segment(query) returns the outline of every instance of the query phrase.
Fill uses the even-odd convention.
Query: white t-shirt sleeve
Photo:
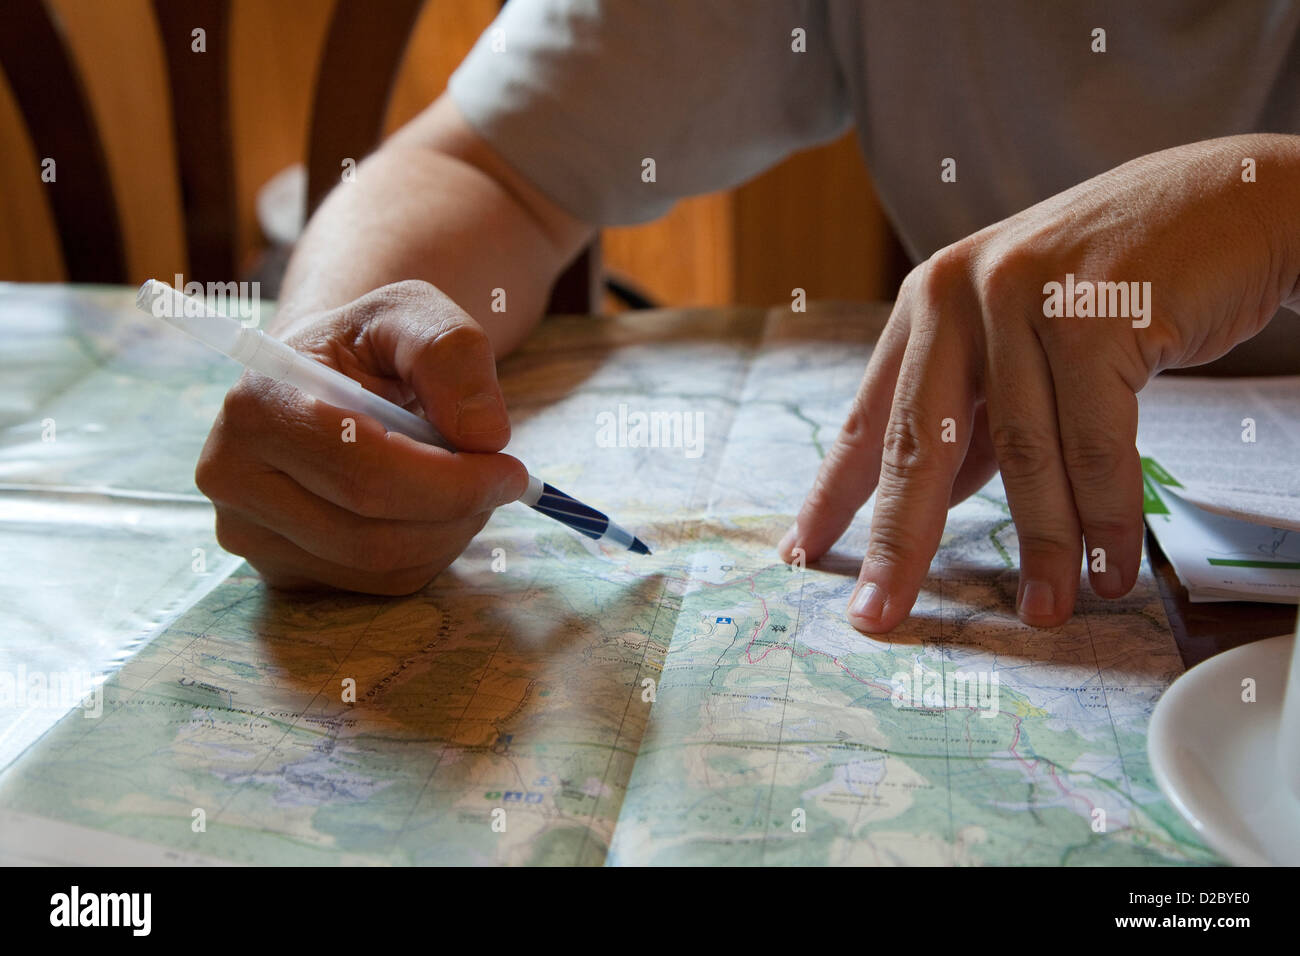
[[[639,222],[664,214],[678,198],[730,187],[748,179],[796,151],[836,137],[851,124],[850,102],[829,36],[824,10],[811,0],[765,0],[759,4],[734,0],[510,0],[450,79],[449,93],[468,121],[521,174],[572,215],[595,226]],[[647,160],[654,160],[654,182],[645,182]]]

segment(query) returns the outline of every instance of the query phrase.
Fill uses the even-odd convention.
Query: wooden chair
[[[82,81],[54,14],[43,0],[4,0],[0,5],[0,60],[38,156],[58,156],[58,177],[46,188],[69,280],[76,282],[128,283],[121,227],[102,143]],[[236,256],[237,218],[228,57],[190,55],[193,28],[203,26],[209,48],[223,51],[230,37],[231,0],[151,0],[163,42],[189,264],[187,278],[202,282],[238,279]],[[337,0],[325,39],[311,110],[306,160],[308,214],[315,209],[338,180],[342,159],[369,154],[382,139],[385,110],[404,50],[424,0]],[[599,247],[595,243],[577,258],[555,285],[548,311],[586,313],[597,307]]]

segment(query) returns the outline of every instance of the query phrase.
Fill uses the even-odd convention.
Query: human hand
[[[1136,444],[1137,393],[1160,369],[1207,363],[1261,330],[1280,305],[1300,292],[1300,137],[1253,135],[1209,141],[1145,156],[1096,177],[939,251],[907,276],[842,431],[779,551],[788,562],[797,548],[814,561],[836,541],[874,490],[877,494],[869,545],[850,604],[849,619],[860,631],[887,632],[908,617],[942,536],[947,509],[977,490],[1000,468],[1020,545],[1019,616],[1032,626],[1058,626],[1073,614],[1085,542],[1093,587],[1101,597],[1122,597],[1137,580],[1142,543],[1141,476]],[[1084,317],[1084,285],[1094,286],[1093,315],[1104,298],[1108,317]],[[1258,182],[1242,181],[1242,159],[1257,163]]]
[[[286,340],[299,351],[340,371],[393,402],[423,409],[433,424],[459,450],[456,454],[385,430],[378,422],[311,398],[294,388],[248,371],[229,392],[195,469],[197,486],[215,504],[217,538],[223,549],[244,557],[271,585],[293,589],[322,585],[377,594],[404,594],[420,589],[456,558],[497,507],[522,496],[528,477],[520,461],[499,452],[509,440],[510,426],[495,370],[493,350],[483,330],[447,297],[426,282],[409,281],[388,285],[330,312],[294,322],[298,332]],[[350,436],[343,419],[355,422]]]

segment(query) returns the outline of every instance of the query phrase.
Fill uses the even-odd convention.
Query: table
[[[389,654],[397,664],[393,674],[400,677],[410,663],[403,657],[427,639],[428,653],[435,653],[443,640],[441,621],[473,642],[485,635],[516,630],[522,635],[516,655],[548,655],[547,645],[536,643],[529,618],[521,618],[513,605],[542,600],[549,616],[546,621],[590,620],[571,615],[563,596],[539,582],[541,578],[509,583],[487,571],[494,539],[515,556],[532,545],[533,528],[511,516],[502,524],[494,517],[487,540],[477,538],[456,581],[435,586],[426,601],[404,606],[401,602],[353,597],[327,601],[320,607],[270,598],[246,570],[236,570],[222,589],[202,598],[236,564],[211,543],[210,508],[192,487],[192,463],[225,389],[239,371],[180,338],[163,348],[158,325],[129,306],[134,290],[0,287],[0,317],[24,331],[20,349],[7,354],[15,374],[4,378],[15,386],[3,395],[7,432],[0,448],[0,482],[11,530],[22,524],[21,509],[32,501],[39,501],[43,532],[38,542],[48,563],[9,561],[17,569],[8,581],[7,607],[38,607],[30,596],[44,586],[45,618],[28,614],[22,621],[30,628],[19,650],[26,655],[81,642],[75,649],[91,666],[113,666],[137,649],[135,675],[143,680],[116,688],[117,704],[147,688],[152,674],[171,668],[176,673],[166,685],[184,708],[208,706],[202,696],[221,689],[186,675],[210,667],[197,660],[176,670],[191,637],[204,641],[215,621],[238,601],[253,607],[246,620],[258,626],[224,634],[224,642],[209,639],[205,657],[219,671],[237,676],[238,669],[256,665],[263,691],[293,695],[293,702],[276,702],[275,714],[295,714],[293,724],[318,721],[337,729],[337,699],[327,713],[310,686],[297,687],[321,663],[359,651],[374,656],[363,664],[383,674]],[[723,526],[747,539],[753,556],[761,549],[767,584],[742,586],[738,598],[774,596],[795,580],[766,550],[798,503],[790,489],[810,481],[817,457],[805,453],[831,437],[861,368],[858,356],[886,316],[888,306],[818,305],[805,317],[756,310],[703,310],[628,317],[601,324],[581,318],[550,323],[503,367],[503,381],[520,425],[521,456],[540,465],[539,474],[577,464],[578,458],[555,450],[544,431],[529,437],[530,428],[553,406],[562,432],[573,421],[591,420],[590,414],[610,403],[649,394],[689,396],[696,407],[724,409],[744,391],[751,405],[740,434],[753,440],[784,440],[771,432],[781,419],[791,434],[803,434],[797,481],[788,476],[775,496],[771,490],[730,481],[720,488],[746,522]],[[684,612],[682,596],[668,590],[671,574],[637,578],[630,574],[602,585],[612,600],[636,597],[625,618],[612,617],[613,631],[596,635],[589,648],[572,640],[568,649],[582,661],[581,668],[603,682],[609,713],[621,714],[611,741],[595,741],[602,724],[585,724],[595,742],[609,751],[611,765],[621,759],[618,741],[637,721],[646,721],[641,709],[625,710],[620,695],[638,686],[645,660],[667,651],[674,627],[665,623],[675,614],[689,621],[699,621],[700,606]],[[1180,606],[1176,586],[1163,593],[1183,660],[1221,644],[1268,636],[1269,628],[1289,619],[1293,609]],[[533,678],[523,679],[504,667],[494,677],[502,698],[518,699],[518,705],[493,720],[479,719],[473,734],[457,723],[453,743],[465,753],[489,762],[521,741],[497,736],[494,728],[526,709],[530,734],[545,724],[554,731],[549,717],[560,704],[537,704]],[[632,472],[609,455],[585,455],[586,487],[613,487],[621,479],[641,502],[653,502],[654,488],[690,465],[690,459],[661,457]],[[1155,630],[1157,599],[1148,586],[1140,604],[1166,675],[1178,672],[1167,638]],[[830,747],[828,759],[858,761],[861,729],[846,723],[830,742],[818,738],[815,747]],[[1133,617],[1110,629],[1111,650],[1118,647],[1136,675],[1149,655],[1133,647]],[[752,376],[746,344],[721,346],[743,335],[779,347],[763,370],[766,377]],[[852,581],[856,537],[819,580],[826,589]],[[419,753],[424,716],[402,711],[393,728]],[[449,589],[466,595],[489,628],[479,627],[474,617],[445,615]],[[320,614],[335,614],[364,625],[361,630],[322,639]],[[148,642],[187,607],[197,607],[197,616],[173,635],[167,649]],[[667,546],[677,539],[692,546],[678,551],[680,563],[693,561],[696,540],[665,521],[657,530]],[[770,461],[780,454],[757,460],[740,445],[736,473],[772,476]],[[755,675],[770,653],[794,663],[786,638],[774,635],[754,657]],[[312,764],[311,734],[307,733],[293,785],[302,788],[320,769]],[[1057,653],[1013,621],[1011,640],[1038,644],[1037,657],[1047,662]],[[914,628],[911,639],[919,649],[936,645],[936,632],[923,620]],[[41,641],[40,625],[57,625],[59,613],[94,627],[53,630]],[[676,363],[664,363],[653,329],[667,330],[662,340],[678,350]],[[838,616],[838,597],[818,605],[818,612],[835,618],[833,629],[849,631]],[[168,737],[167,747],[190,760],[200,759],[202,751]],[[1065,690],[1082,692],[1092,679],[1080,671],[1067,677]],[[66,564],[67,556],[92,552],[103,537],[110,549],[92,559]],[[774,700],[784,709],[789,695],[756,696],[746,707],[773,706]],[[62,436],[56,442],[42,442],[43,420],[54,418]],[[773,405],[763,384],[777,382],[789,393]],[[112,385],[121,378],[136,382],[115,404]],[[571,789],[555,798],[575,803],[592,795]],[[997,588],[1014,581],[1014,570],[1000,565]],[[208,563],[201,570],[190,563],[192,550],[206,553]],[[549,673],[540,685],[550,692],[564,685]],[[265,751],[278,757],[288,752],[276,738]],[[1140,751],[1141,735],[1129,733],[1128,753]],[[839,359],[832,379],[817,361]],[[710,567],[694,569],[693,582],[716,574]],[[695,587],[696,605],[713,593],[708,587]],[[544,546],[573,548],[574,542],[565,537]],[[302,644],[296,651],[286,642],[315,639],[321,646]],[[574,567],[587,558],[577,551],[566,554]],[[238,659],[245,649],[260,655],[252,663]],[[367,631],[369,620],[385,621],[382,631]],[[64,760],[63,773],[77,773],[77,763]],[[947,618],[934,619],[942,642]],[[246,635],[257,647],[240,648],[240,635]],[[537,566],[549,575],[557,570],[555,562]],[[1140,687],[1115,687],[1116,692],[1134,694]],[[1214,615],[1221,615],[1220,630],[1212,633]],[[761,605],[764,625],[773,605]],[[804,398],[821,393],[811,410]],[[620,367],[607,367],[618,349]],[[784,632],[800,632],[797,619]],[[532,799],[533,792],[520,791],[519,800]],[[906,649],[907,633],[894,636]],[[586,843],[574,852],[585,860]],[[583,692],[584,705],[597,696]],[[149,382],[158,380],[158,390],[150,391]],[[139,535],[141,526],[157,533]]]
[[[167,374],[192,376],[194,384],[184,411],[185,432],[171,446],[148,434],[147,412],[139,407],[125,408],[100,430],[64,430],[64,454],[52,458],[40,441],[40,423],[27,417],[43,398],[98,367],[110,334],[125,334],[148,361],[151,337],[159,331],[131,307],[134,290],[96,287],[0,285],[0,317],[16,348],[6,351],[3,363],[5,390],[0,396],[0,421],[9,437],[0,466],[0,481],[7,482],[10,496],[23,483],[81,484],[87,489],[119,482],[155,495],[154,508],[165,502],[200,526],[208,521],[203,499],[193,487],[191,475],[205,421],[213,415],[223,393],[239,374],[233,364],[217,361],[202,347],[178,338],[169,343]],[[1241,602],[1192,604],[1155,539],[1147,533],[1148,554],[1184,664],[1189,668],[1214,654],[1248,642],[1290,632],[1295,627],[1295,607]],[[116,442],[122,448],[145,443],[152,438],[155,458],[148,462],[132,455],[116,472],[105,471],[99,457]],[[101,662],[119,659],[121,650],[108,632],[86,626],[81,630],[88,647],[98,648]],[[75,321],[84,327],[78,335],[83,347],[73,353],[62,351],[50,334]],[[165,617],[146,613],[142,619],[116,623],[145,633],[165,622]],[[217,561],[209,581],[227,569],[211,536],[204,541]],[[203,576],[197,577],[196,588],[181,590],[181,600],[193,600],[202,593]],[[883,318],[889,307],[881,303],[872,308]],[[840,306],[813,303],[813,312]],[[4,746],[0,743],[0,767],[6,763]],[[86,619],[95,616],[92,608],[83,608]],[[149,562],[143,552],[130,560]],[[11,589],[30,586],[10,580]],[[113,577],[117,588],[124,579]]]
[[[1296,625],[1296,607],[1292,605],[1238,602],[1191,603],[1171,564],[1148,529],[1146,536],[1148,558],[1160,589],[1167,616],[1185,666],[1190,668],[1216,654],[1247,643],[1294,632]]]

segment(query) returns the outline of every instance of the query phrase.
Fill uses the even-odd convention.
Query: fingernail
[[[1053,589],[1047,582],[1036,580],[1029,580],[1024,586],[1021,598],[1019,610],[1022,617],[1049,618],[1055,614],[1055,601]]]
[[[459,435],[485,434],[499,432],[508,427],[509,422],[504,408],[499,398],[493,394],[481,393],[463,400],[458,404],[457,419],[457,427]]]
[[[858,586],[850,602],[849,609],[849,616],[873,623],[878,620],[882,614],[885,602],[885,594],[874,582],[867,582]]]
[[[787,531],[781,540],[777,547],[778,554],[784,558],[795,545],[797,543],[798,531],[798,526],[796,521]]]

